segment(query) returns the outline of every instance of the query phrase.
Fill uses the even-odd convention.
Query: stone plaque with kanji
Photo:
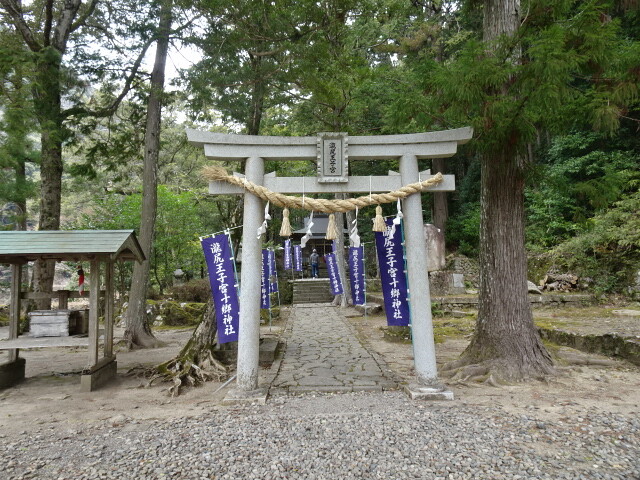
[[[317,142],[318,150],[317,162],[318,180],[319,183],[339,182],[348,182],[348,160],[347,153],[348,137],[346,133],[319,133]]]

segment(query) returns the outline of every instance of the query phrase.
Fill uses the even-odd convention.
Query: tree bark
[[[251,97],[251,104],[250,117],[247,122],[247,135],[259,135],[261,122],[264,108],[264,102],[266,94],[266,81],[263,77],[262,72],[262,56],[255,56],[250,54],[251,63],[251,67],[253,74],[253,85]]]
[[[338,232],[338,237],[336,240],[336,257],[339,274],[341,278],[343,286],[343,295],[336,295],[333,302],[334,306],[339,304],[342,307],[347,307],[351,302],[351,294],[350,285],[346,273],[346,268],[344,252],[344,214],[337,212],[335,215],[335,219]],[[335,194],[335,198],[345,199],[345,194]]]
[[[533,320],[527,292],[527,272],[526,251],[524,245],[524,172],[521,164],[514,159],[514,155],[509,148],[499,152],[482,155],[480,254],[479,310],[475,333],[469,346],[463,355],[473,363],[488,361],[496,366],[500,376],[508,380],[532,377],[538,377],[552,372],[552,362],[550,356],[542,344]]]
[[[143,180],[143,195],[141,221],[139,241],[146,257],[144,261],[134,265],[129,301],[129,305],[126,312],[126,327],[124,338],[130,348],[135,347],[147,348],[158,346],[159,342],[152,333],[147,320],[146,309],[146,304],[150,273],[150,262],[153,251],[153,243],[155,228],[155,221],[157,210],[157,168],[160,140],[161,118],[166,62],[168,51],[172,18],[172,0],[165,0],[161,6],[156,54],[151,79],[151,88],[148,101],[145,140]]]
[[[60,85],[62,53],[52,47],[48,47],[37,53],[36,66],[36,79],[33,90],[35,111],[41,130],[41,163],[40,167],[41,183],[39,222],[39,230],[58,230],[60,224],[62,178],[63,168],[62,153],[63,131],[61,111],[61,94]],[[53,288],[55,261],[47,260],[37,260],[34,267],[34,292],[51,292]],[[36,300],[36,309],[47,310],[51,308],[51,299]]]
[[[508,381],[540,377],[553,372],[551,357],[544,347],[534,324],[527,292],[527,266],[524,242],[524,215],[525,158],[517,153],[517,139],[512,138],[512,143],[481,154],[480,286],[479,291],[479,309],[475,332],[470,344],[456,364],[460,365],[484,362],[500,377]],[[486,0],[484,12],[484,39],[490,42],[505,34],[512,35],[519,26],[519,0]],[[508,86],[504,85],[503,94],[508,95]]]

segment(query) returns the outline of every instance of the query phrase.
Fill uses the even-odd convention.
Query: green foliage
[[[29,179],[27,171],[31,167],[27,164],[36,162],[40,159],[30,134],[36,129],[31,106],[31,85],[28,78],[33,66],[28,53],[21,45],[16,35],[9,31],[0,28],[0,56],[3,60],[0,66],[0,125],[0,208],[6,202],[15,202],[24,211],[27,199],[35,195],[35,183]]]
[[[588,230],[566,241],[554,249],[554,254],[566,267],[582,276],[592,277],[596,288],[602,292],[621,291],[631,284],[633,276],[638,270],[640,262],[640,193],[637,189],[640,183],[635,182],[636,192],[617,202],[608,210],[602,212],[590,219]]]
[[[203,279],[199,279],[191,280],[181,285],[174,285],[169,291],[169,295],[175,300],[183,302],[194,302],[207,303],[211,298],[211,289],[209,280],[205,278]]]
[[[203,214],[204,202],[191,192],[174,193],[167,186],[158,186],[158,208],[155,235],[151,260],[152,282],[162,293],[164,289],[173,284],[173,272],[178,268],[192,274],[201,272],[204,261],[198,237],[210,232],[206,229],[213,228],[210,223],[205,223]],[[110,194],[98,201],[91,214],[85,214],[75,228],[94,229],[139,229],[142,194],[124,195]]]
[[[634,141],[630,131],[623,129],[614,138],[593,132],[580,132],[554,138],[549,148],[540,154],[542,162],[535,167],[527,193],[527,237],[530,248],[550,248],[590,228],[591,218],[634,189],[634,184],[640,176],[640,142]]]
[[[450,244],[458,247],[458,251],[463,254],[472,257],[477,257],[479,250],[480,209],[480,204],[476,202],[465,204],[463,210],[456,215],[450,218],[447,224],[447,239]]]

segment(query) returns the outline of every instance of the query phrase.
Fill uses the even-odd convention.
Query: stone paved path
[[[396,388],[396,383],[389,374],[385,375],[380,363],[357,339],[355,330],[346,320],[338,307],[334,307],[327,304],[292,305],[285,339],[287,345],[280,369],[272,385],[272,389],[286,389],[289,393],[324,392],[379,391]]]

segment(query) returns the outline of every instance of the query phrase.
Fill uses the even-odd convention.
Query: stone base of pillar
[[[25,369],[26,359],[18,357],[17,360],[0,365],[0,389],[13,386],[25,379]]]
[[[259,387],[258,389],[250,391],[246,391],[238,389],[234,389],[230,390],[222,401],[222,405],[246,405],[255,404],[262,405],[266,404],[266,400],[268,393],[268,387]]]
[[[89,392],[94,391],[107,383],[112,379],[116,377],[117,371],[117,363],[115,357],[111,357],[110,361],[101,365],[94,369],[89,369],[82,372],[80,379],[81,379],[80,390],[83,392]]]
[[[447,390],[445,386],[441,385],[437,386],[428,386],[412,383],[404,387],[404,390],[411,400],[425,400],[430,401],[453,400],[454,398],[453,392]]]

